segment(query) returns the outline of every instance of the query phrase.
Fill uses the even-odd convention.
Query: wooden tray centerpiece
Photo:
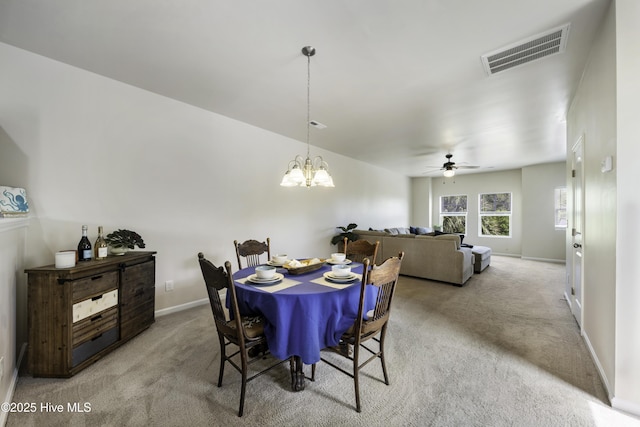
[[[325,261],[318,258],[310,258],[312,259],[290,260],[282,266],[289,272],[287,273],[295,275],[311,272],[320,269],[323,265]]]

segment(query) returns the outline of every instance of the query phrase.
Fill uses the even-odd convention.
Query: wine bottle
[[[88,229],[87,225],[82,225],[82,237],[78,245],[78,261],[87,261],[91,260],[92,256],[92,247],[90,242],[87,236],[87,229]]]
[[[108,246],[104,238],[103,233],[103,227],[99,225],[98,230],[98,237],[95,243],[95,259],[106,259],[108,252]]]

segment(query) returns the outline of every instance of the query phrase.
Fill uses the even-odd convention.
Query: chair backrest
[[[365,337],[374,335],[385,326],[389,318],[391,305],[400,272],[401,263],[405,252],[401,252],[397,257],[393,257],[386,260],[379,266],[373,266],[369,269],[370,261],[368,258],[364,260],[364,272],[361,284],[361,290],[358,314],[355,331],[360,331],[360,337]],[[365,313],[365,304],[366,286],[376,286],[378,290],[374,309]]]
[[[363,262],[364,258],[369,258],[372,265],[375,265],[380,241],[377,241],[373,244],[363,239],[355,240],[357,241],[348,242],[348,238],[344,237],[344,248],[347,258],[356,262]]]
[[[260,264],[260,255],[267,253],[267,261],[271,259],[270,250],[270,238],[266,238],[266,242],[260,242],[253,239],[247,240],[239,244],[237,240],[234,241],[239,269],[243,268],[241,261],[241,257],[245,258],[247,265],[246,267],[252,267]]]
[[[222,334],[232,341],[236,343],[244,342],[244,335],[237,332],[243,330],[237,300],[235,286],[233,282],[230,262],[226,261],[224,267],[217,267],[204,257],[203,253],[198,253],[199,262],[207,290],[212,311],[217,330]],[[225,288],[229,294],[231,305],[231,309],[235,323],[235,327],[230,326],[219,292]]]

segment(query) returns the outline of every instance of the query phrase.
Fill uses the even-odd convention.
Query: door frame
[[[571,225],[571,230],[569,230],[569,252],[571,255],[569,259],[570,282],[569,303],[571,311],[579,326],[582,333],[583,325],[583,309],[585,297],[584,278],[585,253],[584,248],[585,235],[584,231],[585,227],[585,189],[584,168],[585,136],[583,132],[572,146],[571,151],[571,176],[572,182],[570,200],[572,200]],[[576,218],[579,222],[579,226],[580,230],[576,230]],[[576,161],[576,153],[580,154],[580,160]],[[576,278],[576,271],[578,271],[579,278]],[[577,299],[576,293],[579,294]],[[575,205],[579,202],[579,206]]]

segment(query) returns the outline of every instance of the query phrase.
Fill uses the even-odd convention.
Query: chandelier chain
[[[310,63],[311,55],[307,55],[308,64],[307,65],[307,158],[310,154]]]

